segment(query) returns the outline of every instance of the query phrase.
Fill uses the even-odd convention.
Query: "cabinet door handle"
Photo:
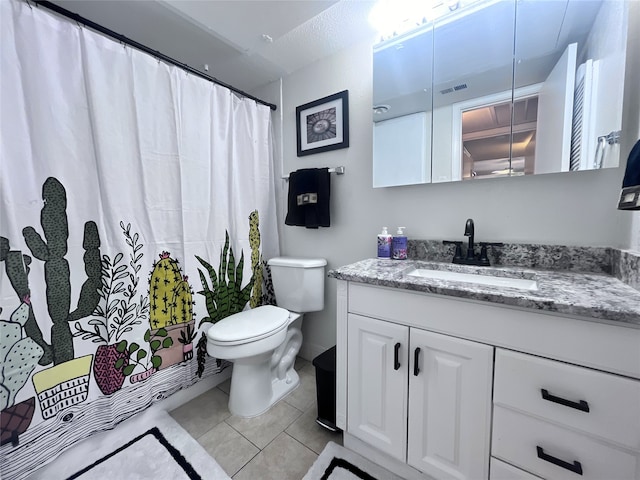
[[[583,474],[581,463],[578,461],[574,461],[571,463],[565,461],[557,458],[544,452],[543,448],[537,445],[537,454],[538,458],[551,463],[555,465],[566,469],[575,473],[579,475]]]
[[[414,376],[418,376],[420,371],[418,363],[419,363],[419,358],[421,350],[419,347],[415,349],[414,354],[414,373],[413,371]]]
[[[545,389],[541,389],[542,398],[545,400],[556,403],[585,412],[589,412],[590,411],[588,403],[584,400],[580,400],[577,402],[565,399],[551,394]]]
[[[398,370],[401,366],[399,360],[399,352],[401,345],[399,342],[395,344],[394,351],[394,370]]]

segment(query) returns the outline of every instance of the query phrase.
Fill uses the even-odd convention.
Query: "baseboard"
[[[188,388],[178,391],[164,400],[157,404],[158,408],[168,412],[177,408],[209,390],[219,385],[231,377],[232,368],[228,367],[218,374],[211,375],[199,381]]]
[[[316,357],[333,346],[333,345],[328,346],[324,346],[307,342],[303,342],[303,343],[298,354],[300,357],[308,361],[312,361]]]
[[[382,467],[398,475],[407,480],[436,480],[431,477],[396,459],[391,457],[384,453],[372,447],[346,432],[343,433],[343,445],[347,448]]]

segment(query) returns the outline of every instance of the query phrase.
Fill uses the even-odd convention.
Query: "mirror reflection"
[[[490,0],[464,4],[449,1],[449,11],[412,32],[384,41],[374,47],[373,101],[374,147],[374,187],[467,180],[615,167],[619,162],[618,142],[621,126],[628,6],[627,0]]]

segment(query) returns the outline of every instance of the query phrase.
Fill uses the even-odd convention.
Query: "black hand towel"
[[[301,169],[291,173],[289,177],[288,208],[285,224],[295,226],[304,226],[308,228],[329,227],[330,223],[329,201],[330,197],[330,174],[327,168],[313,169]]]
[[[632,149],[628,158],[624,177],[623,181],[621,194],[618,206],[619,210],[640,210],[640,140],[638,140]]]

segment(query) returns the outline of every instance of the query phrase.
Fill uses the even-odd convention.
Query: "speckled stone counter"
[[[625,323],[631,326],[640,328],[640,292],[614,276],[603,273],[580,273],[573,271],[559,271],[514,267],[474,267],[441,262],[414,260],[397,261],[393,260],[366,259],[359,262],[331,270],[328,277],[349,281],[482,301],[581,317],[594,320]],[[463,282],[409,276],[408,273],[417,268],[454,271],[465,273],[478,273],[492,276],[529,279],[537,281],[537,290],[526,290],[509,287],[499,287]]]

